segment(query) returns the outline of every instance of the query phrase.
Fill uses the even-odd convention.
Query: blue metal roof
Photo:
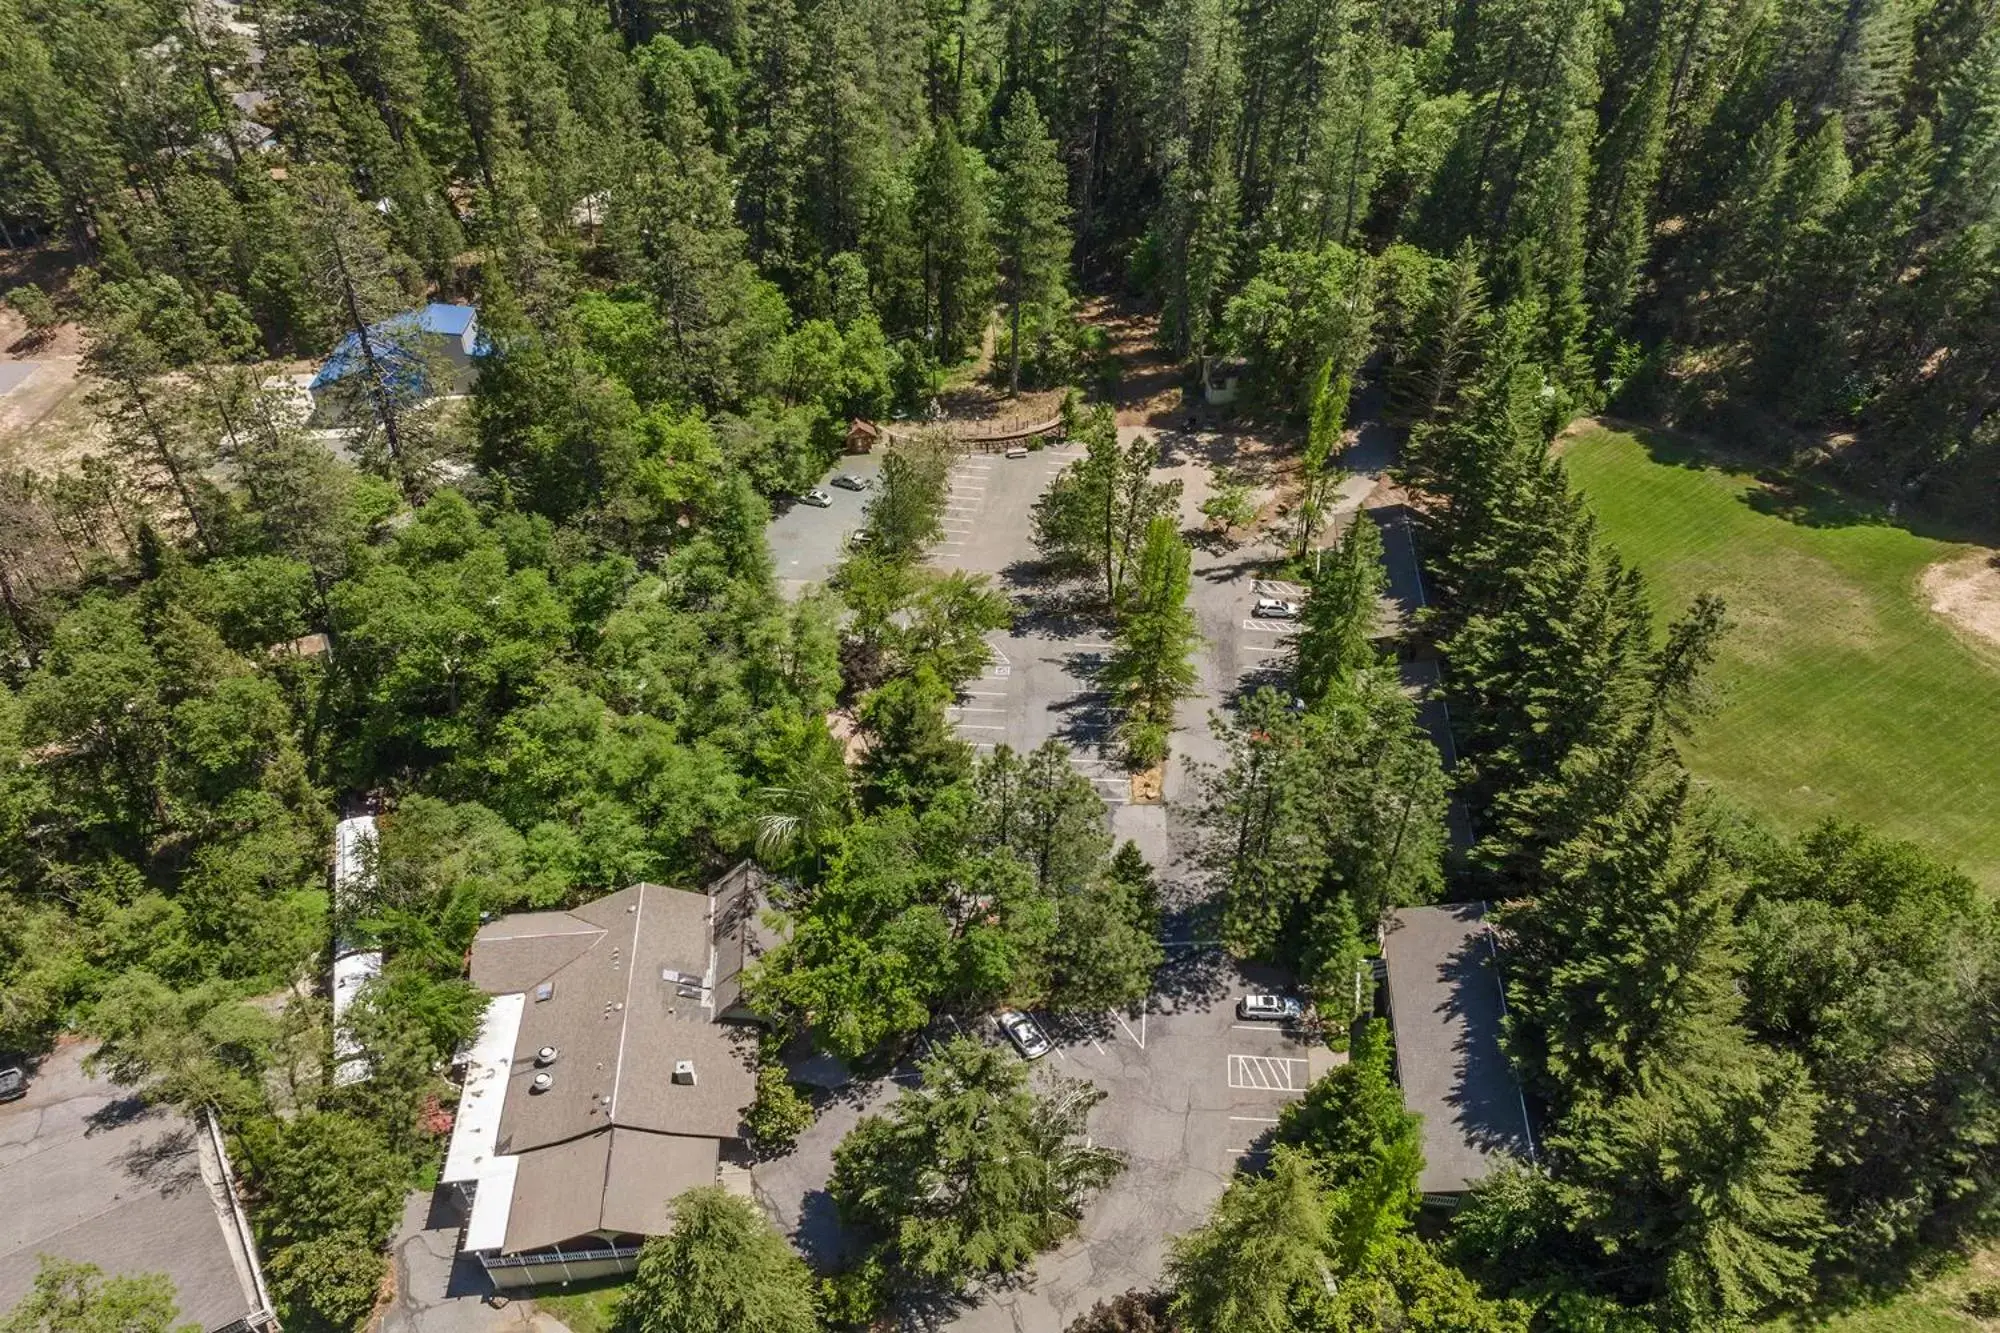
[[[391,377],[421,378],[421,359],[414,347],[404,346],[413,334],[461,338],[476,319],[476,306],[433,302],[421,310],[405,312],[371,325],[368,332],[378,360],[389,364]],[[364,363],[359,336],[351,332],[342,339],[315,376],[310,386],[315,391],[359,371]],[[475,356],[484,356],[489,348],[483,335],[472,350]]]

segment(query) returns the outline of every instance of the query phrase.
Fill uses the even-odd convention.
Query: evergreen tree
[[[885,1113],[864,1117],[838,1148],[829,1190],[845,1219],[872,1232],[880,1261],[896,1281],[953,1290],[979,1275],[1013,1273],[1074,1230],[1083,1202],[1123,1169],[1119,1155],[1091,1144],[1085,1136],[1088,1113],[1104,1095],[1080,1080],[1059,1080],[1041,1091],[1029,1087],[1025,1066],[1010,1052],[961,1037],[943,1045],[919,1066],[920,1082],[892,1103]]]
[[[978,345],[987,324],[992,287],[993,263],[987,212],[975,171],[976,150],[963,146],[952,123],[938,122],[910,162],[911,220],[915,243],[920,253],[927,346],[940,361],[954,361]]]
[[[785,1333],[812,1325],[814,1317],[814,1284],[806,1266],[749,1201],[715,1186],[685,1192],[672,1200],[672,1226],[666,1235],[650,1238],[641,1250],[636,1276],[620,1300],[621,1320],[638,1333]]]
[[[1116,645],[1102,675],[1122,716],[1120,731],[1135,766],[1150,766],[1164,761],[1176,703],[1194,692],[1198,672],[1190,657],[1200,639],[1187,599],[1191,583],[1191,554],[1172,519],[1162,514],[1149,521],[1116,633]]]
[[[999,254],[1000,297],[1009,306],[1009,390],[1019,392],[1024,306],[1036,310],[1030,328],[1066,314],[1068,266],[1072,238],[1068,227],[1067,178],[1032,94],[1022,91],[1015,94],[1002,129],[996,159],[995,237]]]
[[[1377,664],[1380,656],[1374,645],[1381,613],[1380,602],[1386,582],[1381,534],[1372,517],[1360,511],[1351,520],[1339,544],[1318,570],[1309,589],[1294,650],[1293,691],[1311,707],[1332,689],[1350,682],[1356,672]]]

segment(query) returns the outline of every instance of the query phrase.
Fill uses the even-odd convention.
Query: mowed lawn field
[[[1561,445],[1567,465],[1616,547],[1647,575],[1663,623],[1705,589],[1725,597],[1730,624],[1712,679],[1716,707],[1682,751],[1695,775],[1719,792],[1789,830],[1838,814],[1924,844],[2000,892],[2000,648],[1967,635],[1933,613],[1918,584],[1927,566],[1976,553],[1976,548],[1919,536],[1821,498],[1800,500],[1747,474],[1719,467],[1665,437],[1581,427]]]

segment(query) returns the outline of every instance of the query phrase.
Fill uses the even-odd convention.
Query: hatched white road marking
[[[1308,1062],[1303,1058],[1232,1054],[1228,1057],[1228,1086],[1232,1089],[1282,1092],[1286,1093],[1303,1092],[1307,1086]]]

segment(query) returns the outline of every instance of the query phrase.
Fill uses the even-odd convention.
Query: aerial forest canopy
[[[1282,541],[1309,590],[1285,690],[1248,694],[1214,723],[1226,759],[1185,807],[1229,948],[1292,969],[1321,1000],[1345,993],[1389,907],[1441,897],[1502,901],[1509,1054],[1533,1100],[1544,1156],[1479,1188],[1442,1241],[1416,1231],[1415,1146],[1382,1030],[1358,1025],[1356,1059],[1281,1122],[1274,1168],[1233,1183],[1210,1224],[1172,1249],[1178,1292],[1127,1302],[1133,1329],[1714,1330],[1901,1284],[2000,1227],[2000,923],[1989,895],[1925,851],[1839,820],[1787,837],[1710,797],[1680,761],[1729,612],[1707,596],[1663,626],[1549,444],[1588,412],[1771,439],[1891,514],[1985,525],[2000,511],[2000,0],[254,0],[0,0],[0,254],[30,256],[1,294],[25,351],[66,337],[90,386],[90,448],[0,459],[0,1052],[88,1032],[102,1068],[161,1102],[214,1109],[231,1136],[288,1325],[351,1329],[373,1308],[403,1191],[439,1157],[443,1066],[480,1025],[465,950],[490,913],[573,903],[640,880],[692,884],[750,856],[780,877],[788,933],[747,982],[784,1034],[859,1065],[895,1058],[937,1017],[1013,1005],[1100,1012],[1143,999],[1162,960],[1162,867],[1110,836],[1101,797],[1061,744],[976,755],[947,714],[1015,609],[990,577],[929,567],[950,492],[950,440],[908,428],[824,587],[782,590],[764,534],[775,507],[821,480],[851,431],[928,415],[976,373],[998,400],[1046,391],[1084,453],[1036,508],[1037,544],[1120,622],[1107,679],[1134,767],[1157,766],[1198,676],[1179,482],[1154,482],[1154,443],[1119,437],[1113,322],[1145,326],[1171,384],[1197,396],[1217,366],[1240,379],[1239,415],[1302,443]],[[896,1283],[1006,1273],[1063,1236],[1117,1164],[1084,1151],[1085,1091],[1057,1117],[968,1044],[939,1059],[1073,1171],[1031,1211],[945,1219],[964,1243],[916,1257],[903,1182],[933,1178],[919,1102],[872,1122],[843,1160],[845,1198],[877,1227],[871,1288],[818,1290],[822,1322],[873,1318]],[[1331,543],[1335,456],[1362,401],[1395,434],[1433,603],[1416,630],[1441,656],[1459,763],[1447,776],[1372,638],[1381,549],[1372,525]],[[352,1021],[375,1076],[336,1087],[325,1003],[306,995],[332,941],[326,855],[335,818],[367,798],[394,806],[349,931],[387,959]],[[432,302],[478,309],[464,395],[421,392],[450,372],[380,341]],[[284,377],[332,356],[349,374],[353,428],[336,449],[289,410]],[[769,1064],[752,1127],[769,1144],[795,1136],[811,1112]],[[1256,516],[1233,483],[1202,503],[1223,530]],[[757,1232],[795,1311],[807,1280]],[[735,1236],[750,1224],[715,1198],[706,1231]],[[1453,801],[1477,842],[1447,853]]]

